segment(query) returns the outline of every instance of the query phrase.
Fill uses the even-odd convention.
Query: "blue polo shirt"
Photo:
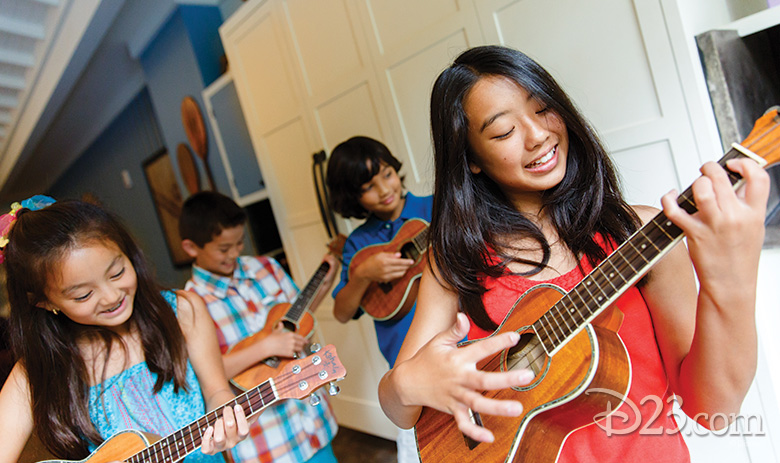
[[[407,192],[404,207],[399,218],[393,221],[384,221],[371,214],[364,223],[352,232],[346,241],[343,250],[343,264],[341,272],[341,280],[332,292],[333,298],[347,284],[350,262],[354,255],[366,246],[390,242],[407,219],[418,218],[430,222],[432,214],[432,196],[419,197]],[[388,362],[390,367],[393,367],[403,341],[411,323],[417,304],[400,320],[389,321],[374,321],[380,351]],[[354,318],[359,318],[364,312],[359,309]]]

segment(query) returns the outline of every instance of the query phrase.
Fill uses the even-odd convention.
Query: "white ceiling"
[[[180,3],[218,5],[221,0],[0,0],[0,204],[45,191],[99,135],[145,85],[143,73],[137,58]]]
[[[62,9],[59,0],[0,0],[0,148],[6,144],[18,118],[19,110],[29,95],[29,91],[40,67],[42,59],[49,47],[52,35],[49,31],[59,23]]]
[[[64,19],[65,1],[57,0],[0,0],[0,149],[2,164],[0,182],[4,181],[9,167],[14,161],[6,156],[15,134],[21,130],[19,126],[26,109],[31,103],[31,95],[52,47],[53,40]]]

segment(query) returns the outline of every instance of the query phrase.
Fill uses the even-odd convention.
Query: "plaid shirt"
[[[268,313],[275,304],[293,301],[298,292],[297,286],[277,262],[273,258],[243,256],[238,258],[238,264],[232,278],[221,276],[194,265],[191,279],[186,284],[185,289],[193,291],[203,297],[216,326],[220,347],[224,353],[233,345],[262,329],[265,324]],[[331,441],[337,430],[337,425],[329,403],[322,392],[318,390],[322,402],[317,406],[310,406],[308,401],[285,400],[263,411],[250,429],[250,437],[240,443],[231,450],[231,457],[235,463],[258,463],[263,462],[290,463],[305,462]]]

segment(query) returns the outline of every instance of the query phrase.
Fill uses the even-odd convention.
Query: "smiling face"
[[[244,224],[233,227],[224,229],[210,241],[201,248],[192,243],[192,253],[185,247],[186,251],[195,258],[196,265],[215,274],[223,276],[231,277],[237,265],[237,259],[242,253],[244,246]]]
[[[45,292],[47,300],[41,305],[48,310],[56,309],[75,322],[85,325],[96,325],[116,328],[125,324],[132,316],[134,299],[137,287],[137,274],[130,260],[112,241],[92,241],[81,247],[70,250],[65,254],[58,266],[54,268]]]
[[[468,141],[474,153],[474,159],[470,160],[469,167],[474,174],[483,173],[494,181],[518,210],[535,213],[541,209],[541,192],[556,186],[565,176],[568,151],[568,136],[566,127],[561,117],[529,94],[526,90],[510,79],[502,76],[488,75],[476,82],[464,99],[463,105],[468,121]]]
[[[398,219],[403,209],[404,204],[402,196],[402,191],[403,187],[402,182],[396,171],[392,166],[382,163],[379,172],[375,175],[367,182],[361,186],[361,195],[358,201],[362,207],[379,218],[386,221]]]

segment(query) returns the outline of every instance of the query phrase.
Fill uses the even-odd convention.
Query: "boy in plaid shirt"
[[[183,248],[194,260],[192,275],[184,287],[203,297],[216,326],[227,376],[232,377],[263,360],[273,356],[290,358],[304,349],[307,340],[298,333],[287,331],[281,326],[275,327],[271,334],[247,348],[228,353],[230,347],[261,330],[264,326],[270,309],[276,304],[293,301],[299,292],[297,286],[275,259],[261,256],[239,256],[243,249],[246,214],[232,199],[215,192],[201,192],[190,197],[184,204],[179,225]],[[231,450],[230,455],[235,463],[258,463],[262,462],[289,463],[305,462],[316,463],[336,463],[330,443],[338,428],[330,404],[322,393],[318,391],[321,401],[316,407],[297,400],[285,400],[265,410],[250,428],[250,436]],[[325,258],[331,266],[311,304],[311,310],[317,307],[332,286],[337,267],[337,259],[327,254]]]

